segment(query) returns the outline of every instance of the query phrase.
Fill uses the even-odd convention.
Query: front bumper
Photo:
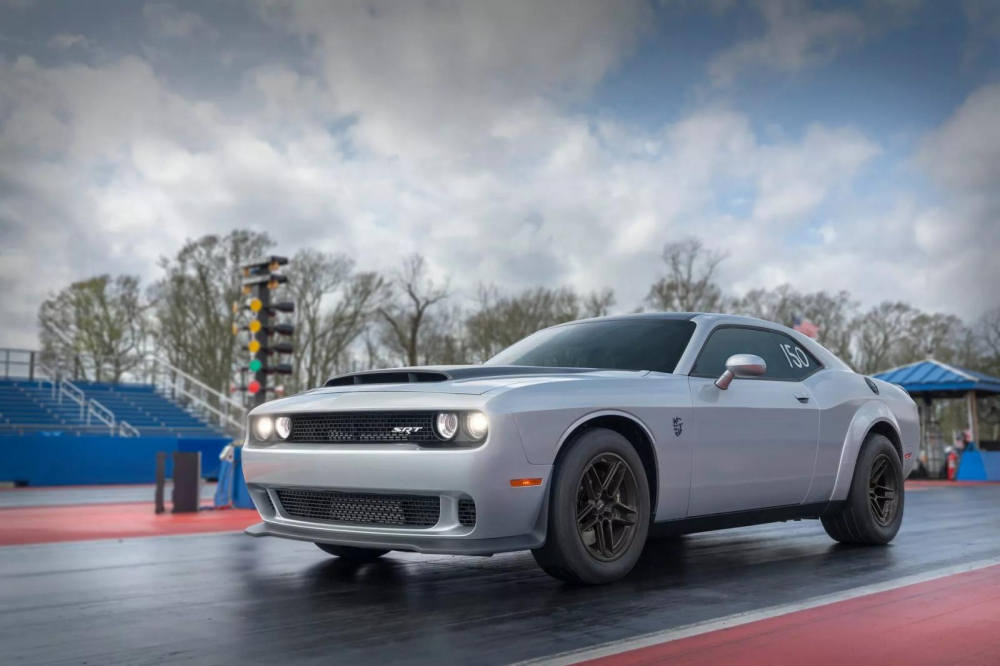
[[[264,521],[245,530],[253,536],[271,536],[341,545],[448,554],[481,555],[539,547],[544,542],[547,513],[544,509],[551,466],[529,464],[510,413],[490,413],[490,433],[485,443],[474,449],[424,449],[411,445],[373,444],[356,445],[318,444],[279,444],[265,447],[245,446],[242,452],[242,468],[251,495]],[[285,488],[380,494],[430,495],[440,498],[440,516],[436,524],[426,528],[304,520],[287,514],[276,491]],[[461,525],[458,514],[459,499],[470,498],[476,503],[476,525]],[[542,486],[512,488],[511,479],[542,478]]]

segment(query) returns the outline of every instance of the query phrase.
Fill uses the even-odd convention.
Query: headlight
[[[274,425],[274,429],[279,439],[285,440],[289,437],[291,430],[291,419],[288,417],[279,417],[275,419]]]
[[[465,417],[465,429],[470,438],[474,440],[480,440],[486,437],[488,430],[488,420],[485,414],[481,412],[469,412]]]
[[[442,413],[437,415],[435,424],[438,436],[447,441],[453,439],[458,431],[459,423],[458,416],[454,413]]]
[[[273,420],[269,417],[258,417],[254,422],[254,431],[258,440],[263,441],[267,441],[270,437],[273,430]]]

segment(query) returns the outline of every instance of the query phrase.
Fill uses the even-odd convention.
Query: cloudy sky
[[[46,295],[77,279],[104,272],[158,276],[157,257],[174,252],[185,239],[242,226],[270,231],[286,254],[304,246],[352,253],[363,267],[390,269],[407,253],[420,250],[461,295],[483,280],[513,288],[534,285],[614,286],[622,309],[635,307],[659,272],[658,253],[665,242],[692,235],[729,254],[721,279],[732,293],[790,282],[802,290],[849,290],[865,304],[896,298],[972,320],[1000,299],[1000,2],[862,1],[852,3],[643,1],[365,2],[0,1],[0,346],[35,346],[37,306]]]

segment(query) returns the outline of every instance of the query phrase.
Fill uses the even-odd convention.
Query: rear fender
[[[830,499],[834,501],[846,500],[853,477],[860,449],[867,435],[875,423],[886,422],[899,434],[900,428],[895,416],[886,404],[876,400],[872,400],[861,406],[856,413],[848,429],[843,443],[838,471],[832,495]]]

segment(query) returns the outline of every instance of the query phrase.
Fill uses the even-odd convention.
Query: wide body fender
[[[502,392],[498,396],[512,413],[529,462],[539,465],[553,465],[561,449],[570,444],[572,434],[591,420],[606,416],[615,416],[627,419],[646,434],[652,444],[658,481],[655,514],[657,521],[685,517],[687,513],[695,433],[691,399],[686,377],[651,374],[633,379],[549,381],[522,385]]]
[[[888,423],[898,434],[901,429],[896,416],[888,406],[881,401],[871,400],[862,405],[855,414],[847,430],[842,447],[841,457],[831,499],[835,501],[846,500],[854,474],[861,447],[868,434],[875,425],[881,422]]]

